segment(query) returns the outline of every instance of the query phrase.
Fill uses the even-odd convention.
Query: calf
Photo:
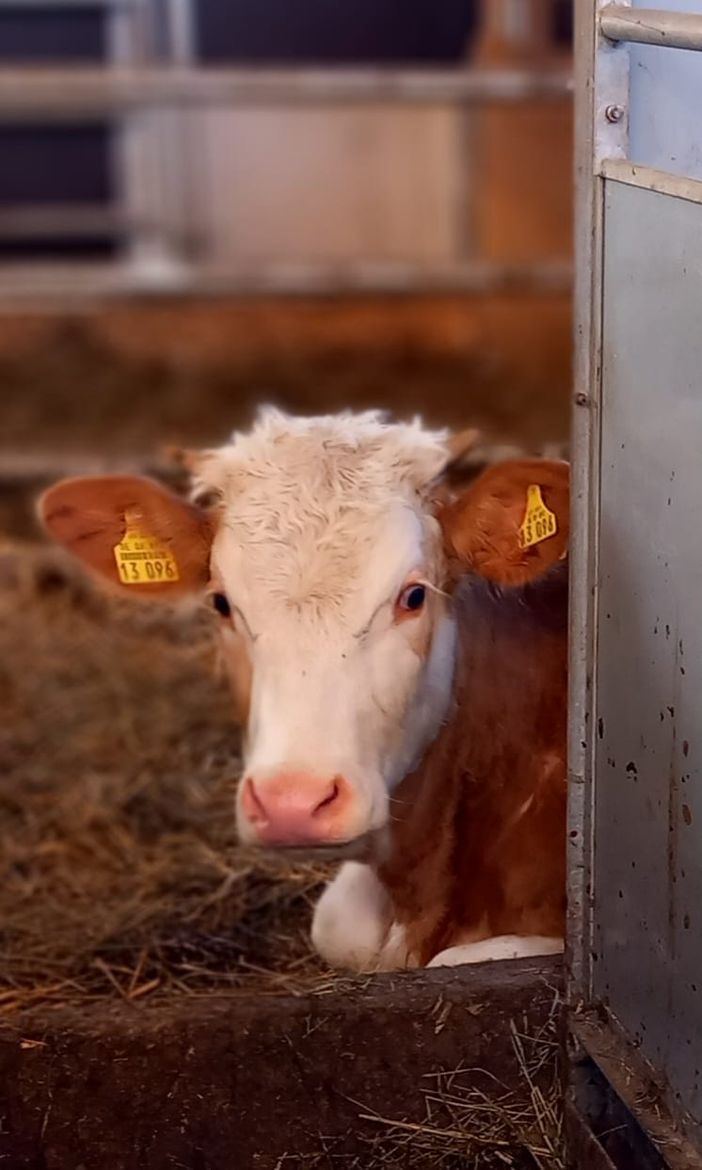
[[[488,468],[461,490],[449,487],[447,469],[465,444],[416,424],[390,424],[374,413],[302,419],[267,410],[251,431],[219,449],[191,456],[193,498],[187,503],[151,480],[129,477],[84,478],[60,482],[43,496],[39,510],[48,531],[122,592],[164,597],[196,592],[209,595],[220,617],[223,652],[244,734],[244,773],[237,796],[238,829],[242,842],[291,851],[331,850],[347,859],[316,907],[312,933],[317,950],[332,964],[362,970],[471,961],[561,950],[564,924],[566,635],[568,508],[567,464],[545,460],[511,460]]]

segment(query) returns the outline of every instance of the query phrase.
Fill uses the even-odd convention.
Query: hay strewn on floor
[[[307,936],[311,902],[326,874],[321,867],[299,865],[292,870],[252,857],[234,843],[233,801],[238,769],[238,741],[224,679],[218,677],[212,617],[203,609],[182,612],[105,598],[56,551],[0,554],[0,1014],[50,1000],[58,1002],[107,995],[134,997],[255,987],[258,993],[327,986],[330,977],[310,952]]]
[[[463,1067],[429,1074],[423,1078],[424,1117],[384,1117],[359,1101],[359,1119],[377,1129],[367,1141],[367,1150],[361,1155],[348,1155],[338,1150],[330,1139],[315,1157],[300,1160],[294,1153],[281,1159],[276,1170],[328,1170],[337,1166],[342,1170],[463,1170],[565,1170],[563,1119],[563,1095],[559,1066],[559,1024],[562,1005],[560,995],[555,990],[550,1013],[545,1022],[534,1029],[526,1018],[511,1021],[512,1045],[518,1078],[515,1089],[502,1084],[491,1074],[472,1067],[468,1056]]]
[[[107,599],[53,549],[0,550],[0,1020],[37,1008],[122,998],[142,1002],[175,995],[329,993],[343,990],[345,977],[328,972],[311,952],[307,935],[312,903],[329,871],[310,864],[288,868],[246,853],[234,839],[233,796],[239,766],[238,739],[223,678],[218,676],[212,616],[202,608],[188,612]],[[335,1152],[333,1141],[303,1168],[338,1166],[353,1170],[528,1168],[563,1170],[556,995],[550,1020],[534,1034],[525,1019],[513,1023],[513,1045],[520,1078],[519,1091],[509,1090],[484,1074],[484,1086],[458,1068],[426,1077],[424,1118],[387,1117],[374,1114],[371,1102],[358,1101],[359,1118],[377,1128],[362,1158]],[[300,1170],[293,1153],[280,1161],[281,1170]],[[436,1028],[446,1026],[438,1009]]]
[[[518,1089],[509,1089],[484,1072],[482,1085],[467,1079],[467,1068],[430,1074],[424,1092],[426,1116],[420,1121],[384,1118],[370,1111],[360,1116],[378,1126],[378,1138],[371,1143],[373,1166],[379,1170],[397,1170],[401,1167],[433,1167],[444,1170],[478,1170],[499,1165],[509,1168],[532,1166],[540,1170],[565,1170],[563,1139],[562,1088],[558,1069],[560,997],[555,995],[549,1020],[541,1027],[531,1031],[528,1020],[512,1021],[512,1044],[520,1076]]]

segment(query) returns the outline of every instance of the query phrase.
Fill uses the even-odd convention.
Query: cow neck
[[[548,790],[547,818],[557,832],[565,811],[565,711],[567,620],[567,566],[563,564],[538,585],[503,592],[480,580],[470,579],[462,585],[456,596],[457,647],[453,698],[446,721],[418,764],[400,783],[391,795],[388,852],[375,868],[391,894],[399,922],[411,925],[410,947],[421,956],[446,944],[441,931],[455,920],[455,897],[463,903],[469,921],[470,886],[474,883],[476,915],[491,907],[484,883],[495,884],[494,843],[522,830],[518,823],[526,802],[530,801],[536,788]],[[469,925],[478,932],[481,924],[477,919]]]

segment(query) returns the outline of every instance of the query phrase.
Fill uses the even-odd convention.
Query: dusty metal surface
[[[575,286],[574,293],[575,355],[572,415],[569,707],[568,752],[568,947],[569,995],[575,1002],[589,994],[591,955],[592,779],[592,689],[594,606],[594,584],[597,560],[597,484],[599,480],[599,390],[601,311],[602,206],[600,181],[596,177],[596,162],[602,149],[602,125],[607,125],[607,149],[618,149],[622,143],[611,143],[611,125],[604,119],[605,102],[622,91],[622,72],[626,81],[626,69],[608,50],[604,64],[597,51],[596,16],[604,0],[590,0],[575,8],[576,129],[575,204]]]
[[[630,1045],[625,1035],[600,1013],[590,1012],[571,1020],[569,1043],[572,1071],[568,1095],[566,1125],[571,1143],[571,1163],[576,1170],[631,1170],[701,1170],[702,1157],[686,1138],[684,1126],[674,1119],[669,1108],[668,1087],[662,1083],[656,1071]]]
[[[699,394],[698,307],[702,297],[702,223],[698,205],[617,183],[607,184],[605,223],[602,444],[597,685],[594,994],[610,1004],[650,1059],[675,1086],[681,1102],[702,1126],[702,979],[702,933],[699,920],[702,880],[699,693],[702,686],[702,648],[696,598],[702,575],[702,545],[699,539],[699,434],[702,427],[702,399]]]
[[[702,682],[696,596],[702,580],[702,551],[695,508],[700,486],[697,436],[702,425],[702,399],[699,393],[699,304],[702,297],[702,229],[696,101],[690,101],[691,54],[607,43],[596,29],[627,39],[677,45],[700,30],[700,17],[664,11],[649,15],[640,6],[611,8],[592,0],[578,10],[578,209],[577,342],[574,453],[574,509],[571,778],[571,1031],[583,1052],[571,1056],[572,1107],[577,1116],[571,1137],[571,1158],[597,1167],[602,1151],[616,1167],[698,1166],[702,1127],[702,1059],[701,934],[697,920],[702,899],[699,697]],[[662,1139],[656,1124],[667,1111],[670,1125],[681,1124],[692,1146],[683,1149]],[[599,1141],[609,1121],[619,1127],[619,1099],[630,1115],[620,1120],[633,1142]],[[592,1028],[582,1025],[578,1001],[598,1008]],[[638,1072],[642,1058],[649,1062],[645,1092]],[[702,57],[693,63],[698,93]]]
[[[676,175],[702,179],[702,156],[696,122],[690,119],[690,111],[698,106],[702,83],[702,56],[691,48],[686,51],[669,52],[653,46],[640,44],[629,47],[631,67],[630,129],[630,157],[633,162],[664,170]],[[678,9],[679,13],[661,12],[664,29],[681,21],[694,33],[698,49],[702,47],[702,17],[698,0],[674,0],[660,6]]]

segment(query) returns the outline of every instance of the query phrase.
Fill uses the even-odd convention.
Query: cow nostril
[[[330,789],[326,796],[316,805],[313,811],[313,815],[317,815],[318,813],[322,812],[335,802],[338,798],[340,794],[340,785],[338,780],[334,780]]]
[[[257,793],[252,779],[248,778],[244,781],[243,798],[243,802],[244,808],[248,817],[253,823],[260,824],[267,824],[269,819],[264,805]]]

